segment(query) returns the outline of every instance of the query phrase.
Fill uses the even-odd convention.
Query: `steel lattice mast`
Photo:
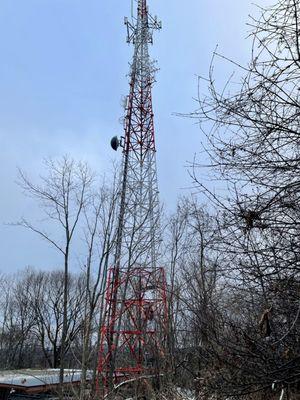
[[[135,25],[125,20],[128,31],[127,41],[134,43],[134,52],[133,61],[131,66],[130,93],[127,100],[125,123],[125,133],[123,155],[123,166],[122,187],[118,233],[117,242],[116,263],[119,263],[122,253],[122,247],[127,246],[136,247],[134,253],[126,262],[139,263],[144,266],[155,266],[157,257],[157,241],[159,237],[159,206],[156,167],[156,154],[152,102],[152,87],[154,80],[154,69],[149,57],[148,46],[152,41],[152,30],[160,28],[160,24],[148,14],[146,0],[138,0],[138,15]]]
[[[120,191],[119,216],[116,237],[116,245],[114,265],[109,272],[107,283],[105,313],[101,331],[98,370],[100,383],[105,388],[111,388],[115,381],[129,379],[137,375],[157,375],[164,364],[167,321],[166,286],[164,269],[157,266],[159,253],[160,237],[159,217],[160,213],[156,167],[156,154],[152,102],[152,87],[155,80],[155,70],[149,56],[148,48],[152,41],[153,30],[161,28],[161,24],[148,13],[147,0],[137,0],[137,16],[130,22],[125,18],[128,33],[127,41],[134,44],[134,52],[130,75],[130,92],[127,98],[124,125],[125,135],[119,140],[116,136],[112,141],[112,146],[115,150],[120,144],[123,148],[123,159]]]

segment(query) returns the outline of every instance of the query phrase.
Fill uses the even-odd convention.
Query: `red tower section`
[[[112,268],[109,272],[108,283],[108,289],[106,293],[106,310],[114,309],[114,313],[108,317],[101,329],[101,338],[98,370],[100,379],[99,383],[104,389],[108,389],[112,378],[114,383],[138,377],[156,377],[165,372],[166,352],[165,354],[167,328],[166,324],[167,318],[166,282],[163,268],[154,269],[135,267],[129,271],[120,271],[118,279],[114,279],[114,272]],[[114,339],[112,345],[108,344],[110,337]],[[114,356],[114,367],[111,371],[111,363]]]

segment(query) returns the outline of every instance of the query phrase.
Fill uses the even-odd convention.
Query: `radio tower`
[[[120,145],[123,149],[122,177],[120,181],[119,212],[114,263],[108,274],[105,298],[105,310],[100,335],[100,346],[98,368],[98,386],[106,394],[115,384],[124,381],[136,381],[145,377],[158,377],[163,375],[166,363],[167,309],[165,272],[158,264],[160,240],[160,209],[158,195],[156,164],[156,154],[152,102],[152,87],[155,80],[155,67],[149,56],[148,48],[152,41],[153,30],[161,29],[161,23],[149,14],[146,0],[137,0],[137,15],[129,21],[125,18],[127,29],[127,42],[134,44],[134,51],[130,74],[130,92],[126,102],[126,115],[124,121],[124,136],[112,138],[111,145],[115,151]]]

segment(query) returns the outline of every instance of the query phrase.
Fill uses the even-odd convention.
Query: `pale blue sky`
[[[122,115],[121,98],[128,93],[127,74],[132,48],[126,44],[123,20],[130,12],[130,0],[2,0],[0,6],[0,109],[1,177],[0,222],[16,221],[23,214],[34,219],[37,213],[34,203],[25,200],[15,182],[17,174],[16,167],[20,166],[30,174],[38,171],[44,157],[56,157],[67,153],[76,158],[86,160],[100,173],[108,170],[110,161],[120,159],[121,153],[116,154],[109,148],[110,137],[123,132],[119,120]],[[175,117],[173,113],[193,111],[196,107],[197,83],[196,75],[206,75],[214,48],[218,43],[220,52],[242,62],[247,62],[251,42],[246,40],[248,14],[255,12],[255,6],[248,0],[149,0],[150,9],[163,21],[163,31],[156,33],[151,55],[157,59],[160,69],[153,95],[158,153],[158,170],[161,198],[168,210],[174,208],[177,196],[184,193],[190,182],[185,166],[188,160],[192,160],[203,138],[199,129],[191,120]],[[32,234],[18,229],[0,225],[1,260],[0,271],[15,271],[27,265],[48,268],[58,265],[58,259],[54,251]],[[215,70],[220,82],[225,82],[233,67],[221,65]],[[270,0],[258,0],[259,5],[269,4]]]

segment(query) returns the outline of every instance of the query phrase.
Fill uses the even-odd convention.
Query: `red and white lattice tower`
[[[105,312],[101,330],[98,370],[98,384],[106,391],[112,388],[114,383],[146,376],[157,376],[163,374],[166,360],[167,310],[165,270],[158,265],[159,259],[160,232],[159,217],[160,213],[156,167],[156,153],[153,118],[152,99],[152,89],[155,71],[153,63],[150,59],[148,49],[152,41],[153,30],[161,28],[161,24],[148,13],[147,0],[137,0],[137,16],[130,21],[125,18],[128,34],[127,41],[134,44],[134,52],[130,75],[130,93],[127,98],[126,111],[124,122],[125,135],[121,138],[113,137],[111,145],[116,150],[119,145],[123,148],[122,174],[120,184],[119,216],[116,237],[116,243],[114,264],[108,275],[105,297]]]

